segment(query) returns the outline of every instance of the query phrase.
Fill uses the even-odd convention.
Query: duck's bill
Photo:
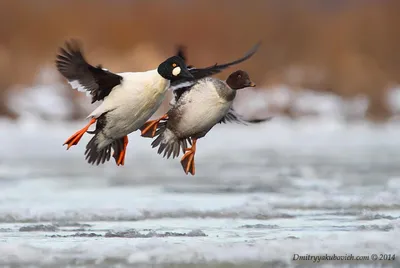
[[[247,86],[250,87],[256,87],[256,84],[254,82],[250,82],[250,84],[249,82]]]
[[[195,79],[195,78],[190,72],[187,68],[183,68],[180,74],[181,79],[182,78]]]

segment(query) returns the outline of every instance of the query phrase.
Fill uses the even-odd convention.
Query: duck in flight
[[[220,123],[235,122],[245,124],[253,122],[242,119],[233,109],[232,105],[236,95],[236,91],[244,88],[257,86],[251,80],[247,72],[239,70],[230,74],[226,81],[222,81],[218,79],[209,77],[197,81],[194,85],[178,89],[174,91],[174,99],[170,102],[171,107],[162,121],[158,125],[155,134],[156,139],[152,143],[153,148],[158,147],[158,153],[168,158],[172,155],[172,158],[178,157],[181,149],[184,153],[181,163],[185,173],[195,175],[195,165],[194,158],[197,140],[205,136],[216,124]],[[257,123],[270,120],[270,117],[262,120],[257,120]],[[183,51],[179,51],[183,57]],[[190,148],[187,147],[190,143]]]
[[[56,66],[58,70],[68,81],[71,86],[79,91],[85,92],[92,97],[92,103],[98,101],[102,103],[86,118],[91,120],[85,127],[75,133],[65,141],[64,145],[67,145],[67,149],[77,144],[85,133],[94,134],[86,146],[85,156],[88,163],[98,165],[110,160],[112,152],[117,165],[124,165],[128,139],[127,135],[139,129],[155,112],[160,106],[165,97],[167,91],[172,85],[177,89],[188,84],[194,83],[198,80],[220,72],[227,67],[217,65],[201,69],[194,68],[189,70],[181,57],[175,55],[165,60],[155,69],[142,72],[131,72],[113,73],[99,65],[95,66],[90,65],[84,58],[80,42],[76,40],[69,40],[60,50],[56,60]],[[88,131],[90,126],[96,123],[95,131]]]
[[[198,79],[195,80],[191,78],[182,78],[176,81],[171,82],[170,88],[175,94],[179,94],[194,85],[200,79],[210,76],[204,74],[216,74],[232,66],[243,62],[247,60],[253,56],[257,51],[261,44],[259,41],[258,43],[251,48],[243,57],[231,62],[219,65],[217,64],[205,68],[199,69],[189,65],[188,69],[191,74]],[[158,124],[163,120],[168,119],[168,115],[166,114],[155,120],[151,120],[147,122],[140,128],[142,136],[151,138],[155,135]],[[186,58],[183,46],[179,46],[176,56],[180,57],[186,63]]]
[[[176,94],[172,103],[173,107],[167,112],[167,118],[159,123],[155,135],[155,139],[152,143],[153,148],[158,147],[158,154],[162,154],[168,158],[172,155],[173,159],[178,156],[181,149],[184,153],[181,163],[185,173],[195,175],[195,165],[194,158],[197,140],[203,137],[218,123],[237,122],[247,124],[231,107],[236,94],[236,90],[257,86],[250,79],[248,74],[244,71],[238,70],[229,75],[226,81],[222,81],[218,79],[209,77],[202,79],[189,88]],[[189,149],[188,144],[192,144]]]

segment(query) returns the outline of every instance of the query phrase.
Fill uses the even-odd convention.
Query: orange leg
[[[185,173],[188,174],[189,172],[193,175],[195,175],[195,166],[194,157],[196,150],[196,145],[197,139],[193,139],[192,146],[191,148],[188,148],[185,150],[186,152],[182,158],[181,161],[181,163]]]
[[[141,136],[150,138],[154,137],[159,123],[162,120],[168,119],[168,115],[166,114],[159,118],[159,119],[147,121],[140,129],[141,131]]]
[[[75,133],[70,137],[67,139],[63,145],[67,144],[68,145],[67,150],[72,146],[75,145],[77,145],[80,140],[84,134],[89,128],[90,126],[96,122],[96,119],[94,118],[92,118],[90,122],[83,128]]]
[[[128,145],[129,139],[128,141],[128,136],[124,136],[124,147],[119,156],[117,162],[117,166],[122,165],[124,165],[125,158],[127,145]]]

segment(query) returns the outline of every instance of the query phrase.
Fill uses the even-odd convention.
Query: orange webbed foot
[[[193,143],[191,148],[188,148],[185,150],[186,152],[182,158],[181,160],[181,164],[184,170],[185,174],[192,173],[190,174],[195,175],[195,163],[194,158],[196,150],[196,139],[193,139]]]
[[[147,121],[140,129],[141,131],[141,135],[142,137],[153,138],[155,135],[157,130],[158,124],[159,124],[161,120],[165,120],[169,118],[168,117],[167,115],[164,115],[158,119],[154,120]]]
[[[123,139],[124,140],[123,143],[123,148],[120,153],[118,157],[117,159],[116,157],[116,162],[117,166],[124,165],[125,158],[126,154],[126,150],[129,140],[128,141],[128,136],[124,136]]]
[[[75,133],[66,140],[63,145],[67,144],[67,150],[71,147],[78,144],[83,135],[87,132],[90,126],[96,122],[96,119],[94,118],[92,118],[90,122],[83,128]]]

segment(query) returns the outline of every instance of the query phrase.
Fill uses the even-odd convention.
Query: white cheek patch
[[[179,67],[175,67],[172,72],[172,73],[174,76],[178,76],[180,74],[181,70],[181,68]]]

